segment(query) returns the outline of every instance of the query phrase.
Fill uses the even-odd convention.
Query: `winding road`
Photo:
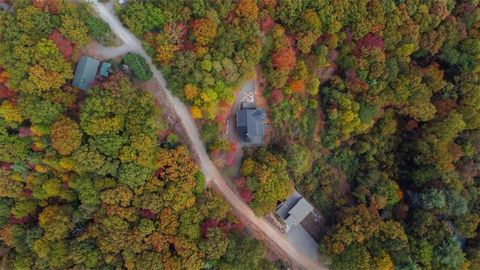
[[[250,228],[255,236],[266,243],[271,249],[277,252],[281,255],[286,256],[294,269],[322,270],[328,268],[322,264],[319,260],[307,257],[289,242],[286,236],[273,227],[270,223],[263,218],[256,217],[253,212],[234,192],[227,184],[208,156],[204,145],[200,138],[198,129],[194,121],[191,117],[188,108],[178,98],[174,97],[168,89],[165,80],[163,76],[153,63],[151,58],[144,50],[140,41],[122,25],[118,18],[114,14],[111,5],[102,4],[96,1],[87,1],[94,7],[101,19],[108,23],[115,34],[124,41],[121,52],[127,49],[141,55],[145,58],[153,74],[153,79],[156,80],[161,87],[153,91],[154,97],[161,103],[166,103],[172,108],[184,130],[189,141],[189,145],[207,180],[207,185],[214,189],[223,196],[226,201],[230,204],[236,217]],[[116,52],[114,47],[112,53]]]

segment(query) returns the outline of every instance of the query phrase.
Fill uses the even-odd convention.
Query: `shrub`
[[[130,67],[131,70],[136,78],[143,81],[147,81],[152,77],[152,73],[148,65],[143,57],[137,54],[132,53],[128,53],[123,59],[123,62]]]

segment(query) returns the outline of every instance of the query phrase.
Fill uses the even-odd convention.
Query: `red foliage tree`
[[[244,189],[246,184],[246,178],[244,177],[239,177],[241,178],[237,178],[235,181],[236,187],[239,189]]]
[[[236,142],[230,144],[230,148],[229,151],[232,152],[236,152],[236,151],[238,148],[238,146]]]
[[[233,227],[231,223],[223,221],[221,222],[220,222],[218,226],[223,232],[228,233],[231,231]]]
[[[437,100],[433,101],[433,103],[436,108],[436,116],[440,118],[444,118],[448,116],[449,115],[451,111],[455,109],[457,105],[454,99],[444,99],[440,100]]]
[[[360,79],[356,71],[352,69],[346,71],[345,75],[348,89],[352,92],[360,92],[364,90],[367,90],[369,86],[368,85],[367,83]]]
[[[279,89],[274,89],[273,91],[272,89],[271,96],[271,100],[273,104],[276,104],[283,100],[284,97],[282,91]]]
[[[264,34],[268,34],[269,31],[274,27],[275,23],[275,21],[270,17],[272,16],[266,15],[264,19],[262,20],[260,25],[261,29],[261,30]]]
[[[409,131],[409,132],[414,130],[418,128],[418,122],[412,119],[408,121],[404,127],[403,130],[408,131]]]
[[[200,228],[202,237],[205,237],[209,229],[212,228],[217,227],[219,223],[219,221],[214,219],[208,219],[200,225]]]
[[[59,12],[58,0],[32,0],[32,5],[37,8],[47,11],[52,14],[58,14]]]
[[[32,197],[33,195],[33,191],[31,189],[25,188],[22,190],[22,195],[26,197]]]
[[[14,96],[14,92],[6,87],[5,85],[0,84],[0,98],[4,99],[8,99]]]
[[[244,231],[245,227],[245,226],[242,222],[239,222],[235,223],[231,225],[231,229],[230,231],[234,230],[238,232],[240,232]]]
[[[67,39],[56,29],[55,29],[50,33],[51,34],[47,37],[55,43],[66,60],[70,60],[72,56],[74,49],[74,47],[72,43]]]
[[[31,216],[27,216],[20,218],[16,218],[13,216],[9,216],[8,219],[8,224],[25,224],[33,221],[33,218]]]
[[[152,211],[148,209],[140,209],[139,211],[139,215],[144,218],[146,218],[152,220],[156,219],[156,214]]]
[[[245,190],[240,191],[240,196],[244,202],[249,203],[253,200],[253,196],[251,191],[247,189],[243,189]]]
[[[7,171],[12,169],[13,164],[11,163],[4,162],[0,162],[0,168],[4,170],[8,170]]]
[[[236,158],[235,152],[228,152],[226,157],[225,160],[226,166],[233,166],[235,162],[235,156]]]
[[[378,49],[383,50],[384,48],[384,42],[381,37],[371,33],[370,33],[366,35],[356,43],[356,53],[354,53],[358,56],[360,55],[362,51],[369,51],[374,49]]]
[[[18,132],[19,137],[27,137],[32,136],[32,133],[29,127],[23,127],[19,129],[19,134]]]

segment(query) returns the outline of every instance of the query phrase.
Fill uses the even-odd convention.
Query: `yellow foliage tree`
[[[19,109],[11,102],[7,100],[3,102],[0,106],[0,117],[4,118],[7,122],[14,122],[21,123],[23,119]]]
[[[237,5],[235,11],[236,14],[241,17],[250,18],[253,20],[257,20],[258,14],[259,9],[254,0],[240,0]]]
[[[376,258],[374,263],[375,265],[374,269],[377,270],[392,270],[394,269],[394,265],[389,254],[384,254],[383,255]]]
[[[58,121],[53,124],[51,136],[52,146],[56,151],[62,155],[69,155],[80,146],[82,138],[82,133],[78,124],[74,121],[67,117]]]
[[[213,41],[217,34],[217,25],[213,20],[206,18],[201,18],[194,20],[191,24],[192,30],[192,34],[195,39],[196,43],[202,46],[206,45]]]
[[[70,40],[78,46],[83,46],[89,43],[88,29],[84,23],[79,17],[70,15],[66,15],[62,17],[62,25],[60,29],[61,33]]]
[[[184,94],[187,99],[187,100],[191,101],[192,100],[198,96],[198,88],[194,85],[190,84],[186,84],[184,88]]]
[[[192,106],[190,110],[191,112],[192,118],[197,119],[201,119],[202,117],[202,110],[198,107],[196,106]]]

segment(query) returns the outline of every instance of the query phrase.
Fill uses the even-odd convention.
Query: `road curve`
[[[162,89],[156,89],[153,93],[156,99],[166,96],[168,102],[174,110],[187,134],[192,152],[196,153],[196,158],[199,165],[207,180],[207,184],[221,194],[224,198],[232,207],[235,214],[246,226],[250,227],[255,235],[263,240],[274,250],[288,257],[294,268],[300,269],[323,270],[329,269],[317,261],[312,260],[308,258],[293,246],[288,240],[286,236],[273,227],[270,223],[263,218],[257,217],[249,207],[232,191],[210,159],[207,153],[204,145],[200,138],[197,126],[191,117],[188,108],[177,98],[172,96],[166,85],[166,82],[163,76],[153,63],[151,58],[144,50],[140,41],[123,26],[117,17],[113,14],[112,9],[96,1],[87,1],[94,7],[101,19],[108,23],[114,33],[124,41],[125,45],[135,52],[143,56],[149,65],[155,79],[160,85]]]

